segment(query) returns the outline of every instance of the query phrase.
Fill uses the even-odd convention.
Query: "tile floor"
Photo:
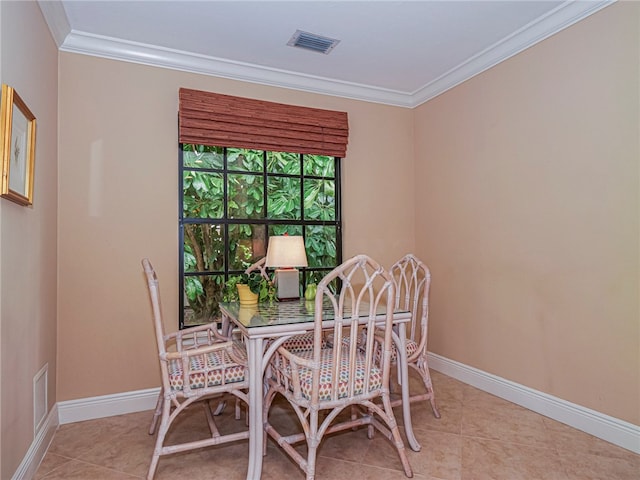
[[[640,456],[445,376],[434,371],[433,380],[442,419],[436,420],[427,404],[412,405],[414,431],[423,448],[419,453],[408,450],[415,480],[640,480]],[[152,413],[147,411],[60,426],[36,475],[36,480],[120,480],[145,478],[155,439],[147,433]],[[372,441],[366,438],[366,429],[338,433],[326,439],[320,447],[316,475],[316,479],[400,480],[405,478],[394,448],[379,433]],[[161,457],[156,480],[181,478],[199,479],[244,480],[246,476],[248,445],[246,441]],[[304,480],[304,474],[271,441],[264,459],[262,480]],[[208,432],[201,407],[196,404],[172,432],[176,440]],[[271,412],[275,422],[287,427],[297,423],[285,403],[278,403]],[[233,420],[233,409],[228,406],[219,421],[222,428],[245,429],[244,421]],[[401,423],[401,412],[397,410],[397,418]]]

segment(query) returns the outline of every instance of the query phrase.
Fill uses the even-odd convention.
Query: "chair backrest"
[[[408,310],[412,312],[412,319],[408,334],[409,338],[418,344],[417,352],[426,353],[429,306],[428,302],[431,279],[430,270],[422,261],[412,254],[407,254],[393,265],[390,269],[395,288],[395,305],[397,309]]]
[[[162,310],[159,289],[159,283],[153,267],[150,261],[146,257],[142,261],[143,267],[147,281],[148,288],[152,306],[153,319],[158,351],[161,356],[166,353],[165,340],[165,335],[162,314]]]
[[[318,285],[315,302],[314,349],[314,364],[321,365],[323,326],[323,318],[333,317],[336,321],[333,330],[333,370],[330,374],[332,379],[346,378],[346,384],[335,381],[331,382],[333,390],[330,394],[330,401],[342,401],[346,404],[356,397],[360,399],[380,395],[380,388],[388,388],[390,368],[390,358],[393,311],[394,287],[390,275],[376,262],[365,255],[358,255],[346,261],[326,275]],[[323,387],[319,371],[315,371],[313,381],[318,384],[318,389],[313,388],[313,392],[326,398],[329,392],[318,392]],[[337,279],[340,286],[339,292],[335,294],[330,284]],[[348,361],[348,373],[340,370],[344,365]],[[376,325],[385,327],[382,331],[375,328]],[[378,372],[372,376],[372,371]],[[378,382],[374,384],[376,377]]]

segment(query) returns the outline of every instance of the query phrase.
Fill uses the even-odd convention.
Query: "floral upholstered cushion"
[[[418,343],[412,340],[407,339],[405,343],[407,355],[407,357],[410,357],[416,353],[418,349]],[[391,361],[394,362],[397,360],[397,348],[394,342],[393,344],[392,342]]]
[[[222,384],[223,378],[225,383],[242,382],[245,377],[245,367],[234,362],[225,350],[219,350],[219,351],[203,355],[197,355],[190,358],[190,363],[188,375],[190,389],[196,389],[216,386]],[[168,365],[170,386],[172,390],[182,390],[186,376],[183,371],[183,363],[179,360],[171,360]],[[235,354],[242,358],[246,358],[246,350],[238,344],[233,346]]]
[[[333,364],[333,348],[326,348],[321,351],[320,381],[319,390],[319,397],[322,401],[331,399],[332,383],[334,380],[331,375]],[[337,388],[338,392],[338,398],[343,398],[348,395],[349,381],[349,358],[348,353],[342,352],[340,363],[339,375]],[[354,394],[357,395],[364,393],[365,368],[365,360],[364,356],[358,353],[356,357],[355,382]],[[312,377],[313,373],[310,368],[300,367],[300,380],[302,393],[305,398],[310,399],[312,388]],[[370,390],[380,388],[382,383],[382,373],[380,369],[376,367],[372,367],[370,373]],[[313,351],[309,350],[296,354],[300,357],[311,360],[313,357]]]
[[[314,346],[314,335],[313,331],[308,333],[302,334],[294,336],[284,342],[282,346],[289,351],[293,353],[301,352],[307,350],[312,350]],[[326,345],[323,339],[322,349],[323,347],[324,349]]]
[[[415,354],[418,350],[418,345],[415,341],[407,339],[405,343],[406,350],[407,354],[407,358],[411,358],[411,356]],[[392,342],[391,347],[391,361],[392,363],[397,361],[397,349],[396,344]],[[380,361],[381,350],[377,349],[375,353],[375,358]]]

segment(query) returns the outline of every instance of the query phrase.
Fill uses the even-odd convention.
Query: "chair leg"
[[[404,469],[405,475],[409,478],[413,478],[413,472],[408,459],[403,441],[394,415],[389,396],[386,394],[383,398],[383,404],[385,416],[384,419],[391,432],[392,438]]]
[[[159,419],[162,412],[162,404],[164,397],[164,392],[162,386],[161,388],[158,397],[154,414],[150,427],[149,431],[149,435],[153,435],[157,426],[158,419]]]
[[[215,438],[220,437],[220,433],[213,417],[220,408],[220,405],[223,404],[226,406],[226,401],[219,402],[217,407],[214,412],[213,408],[212,410],[211,400],[203,402],[204,411],[207,421],[211,435],[211,438]],[[224,410],[224,407],[221,409]]]
[[[367,426],[367,437],[370,441],[374,438],[375,432],[375,427],[373,423],[369,423]],[[370,408],[368,410],[368,414],[372,419],[374,415],[374,410]]]
[[[315,480],[315,470],[317,451],[317,446],[315,447],[308,446],[307,465],[306,480]]]
[[[152,458],[151,462],[147,476],[147,480],[153,480],[158,464],[159,460],[159,456],[155,455]]]
[[[307,455],[306,476],[306,480],[315,480],[315,472],[317,453],[317,449],[321,439],[318,434],[319,415],[318,411],[314,409],[311,412],[309,420],[309,434],[307,438]]]
[[[351,420],[353,421],[357,419],[358,415],[358,410],[356,405],[351,405],[351,409],[350,407],[351,413]],[[358,429],[358,427],[354,427],[356,426],[352,427],[352,431],[357,431]]]
[[[227,405],[227,400],[222,398],[219,402],[216,408],[212,412],[214,416],[218,416],[222,414],[225,409]],[[241,404],[240,399],[236,397],[235,399],[234,414],[236,420],[240,420],[241,416]],[[248,420],[247,423],[248,426]]]
[[[441,418],[441,414],[440,414],[436,404],[435,398],[432,396],[430,400],[431,405],[435,418],[439,419]]]
[[[217,416],[221,415],[226,407],[227,403],[226,400],[220,400],[216,408],[213,412],[214,417],[215,416]]]
[[[162,406],[162,410],[160,426],[157,433],[156,443],[147,476],[147,480],[153,480],[159,461],[165,437],[169,428],[169,419],[171,412],[171,402],[163,397]]]
[[[441,418],[436,402],[432,383],[426,357],[421,356],[416,363],[416,367],[420,374],[427,392],[428,393],[431,406],[435,418]]]
[[[240,420],[241,416],[241,408],[240,401],[236,396],[235,405],[235,420]],[[247,417],[247,426],[248,424],[248,415]]]

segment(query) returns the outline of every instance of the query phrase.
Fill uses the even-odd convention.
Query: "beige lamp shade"
[[[305,267],[308,265],[303,238],[302,236],[270,236],[265,263],[266,267],[275,267],[275,281],[277,288],[277,295],[279,300],[292,300],[300,298],[299,271],[294,267]]]
[[[300,267],[304,267],[308,266],[303,236],[292,236],[284,235],[282,236],[270,236],[269,241],[265,265],[268,267],[279,267],[283,268]]]

